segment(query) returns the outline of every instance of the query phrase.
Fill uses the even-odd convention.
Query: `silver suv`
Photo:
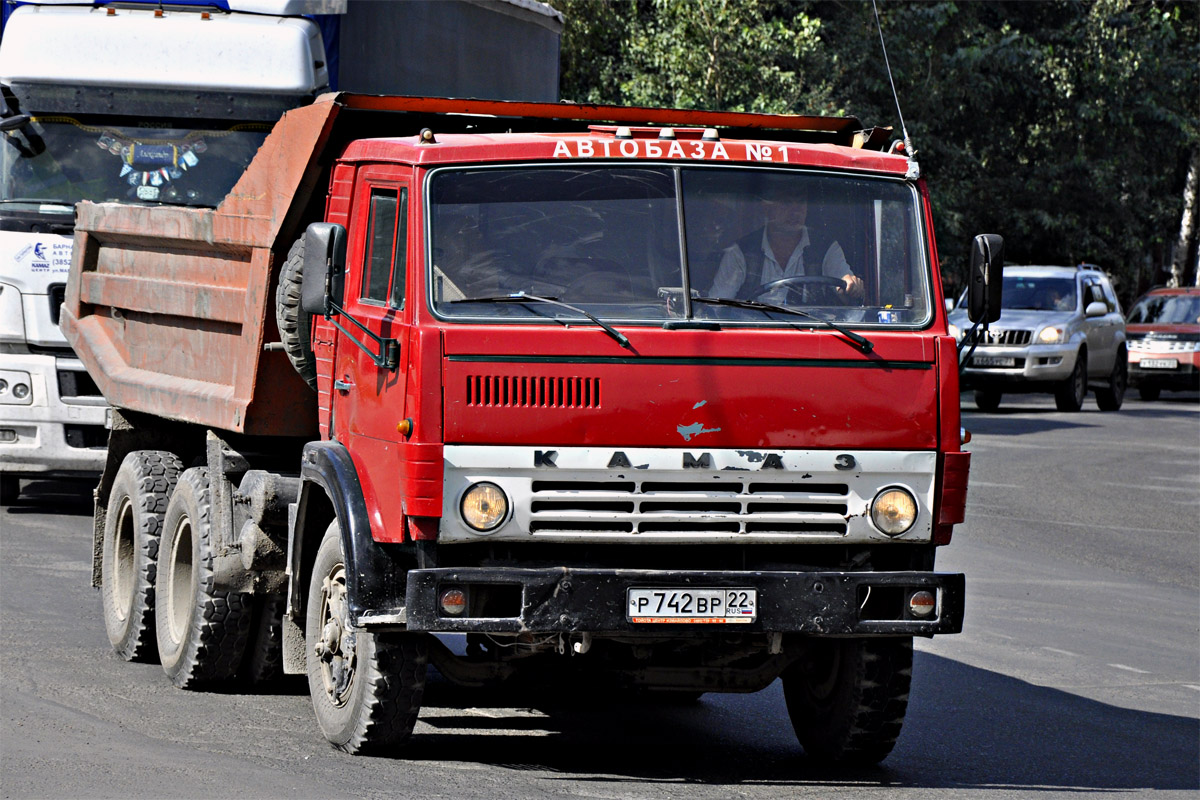
[[[1087,265],[1076,268],[1048,266],[1012,266],[1003,268],[1002,314],[986,333],[979,331],[973,337],[979,341],[972,352],[972,341],[962,342],[971,330],[963,300],[949,315],[951,333],[961,342],[960,357],[965,360],[961,386],[974,389],[976,407],[986,411],[997,410],[1004,392],[1052,392],[1060,411],[1079,411],[1090,386],[1094,391],[1099,409],[1107,411],[1120,409],[1128,382],[1125,325],[1120,306],[1107,275]]]

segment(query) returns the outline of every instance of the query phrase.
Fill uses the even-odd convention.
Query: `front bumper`
[[[64,375],[87,374],[78,359],[41,355],[7,355],[0,359],[0,371],[7,375],[28,375],[31,392],[28,402],[0,402],[0,430],[8,431],[0,440],[0,472],[23,475],[62,476],[98,475],[103,470],[106,456],[108,406],[102,396],[64,396],[60,390]]]
[[[1149,352],[1145,353],[1131,352],[1129,358],[1129,384],[1134,387],[1150,386],[1170,390],[1191,390],[1200,389],[1200,368],[1196,365],[1200,358],[1196,353],[1168,353],[1164,354]],[[1176,362],[1174,367],[1145,368],[1141,366],[1141,359],[1151,359],[1159,361]]]
[[[1050,345],[1002,346],[978,346],[960,374],[964,386],[1016,385],[1021,384],[1044,384],[1060,382],[1068,378],[1074,369],[1078,351],[1078,345],[1070,343]],[[985,361],[993,359],[997,360],[985,366]],[[1011,358],[1012,364],[1002,363]]]
[[[405,615],[408,630],[436,632],[641,634],[646,635],[693,635],[700,629],[713,634],[713,624],[689,623],[635,623],[627,620],[627,591],[632,588],[752,588],[757,590],[757,617],[753,623],[735,625],[731,632],[799,633],[817,636],[929,635],[962,631],[965,577],[961,574],[919,572],[765,571],[704,571],[682,572],[649,570],[561,569],[479,568],[416,569],[408,573]],[[444,588],[462,588],[468,595],[502,586],[511,600],[498,616],[496,604],[488,607],[489,616],[449,616],[440,611],[439,598]],[[918,620],[908,612],[908,597],[923,589],[935,596],[934,612]],[[371,613],[358,621],[370,628]],[[396,620],[396,615],[380,615],[379,619]]]

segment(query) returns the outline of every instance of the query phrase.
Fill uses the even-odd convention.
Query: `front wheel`
[[[306,633],[307,673],[310,693],[319,727],[327,740],[337,748],[350,753],[384,754],[401,748],[411,736],[420,709],[426,678],[428,652],[423,633],[373,633],[349,628],[346,563],[342,554],[339,529],[336,521],[328,526],[314,563],[307,600]]]
[[[906,712],[912,673],[913,652],[911,638],[895,639],[813,640],[803,658],[789,667],[783,676],[783,688],[789,716],[799,742],[810,757],[854,765],[871,765],[883,760],[895,745]]]
[[[1055,396],[1056,406],[1059,411],[1076,412],[1080,410],[1086,395],[1088,378],[1087,371],[1087,358],[1086,351],[1081,350],[1076,359],[1075,367],[1070,376],[1056,389]]]
[[[975,391],[974,398],[977,408],[986,412],[994,412],[999,408],[1003,393],[992,390],[977,389]]]
[[[1099,409],[1103,411],[1117,411],[1121,408],[1128,383],[1128,361],[1126,352],[1122,349],[1118,352],[1112,372],[1109,377],[1109,385],[1096,391],[1096,400]]]

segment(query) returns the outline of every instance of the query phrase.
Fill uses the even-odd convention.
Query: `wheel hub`
[[[349,629],[346,599],[345,571],[343,565],[338,565],[322,582],[322,626],[320,634],[314,645],[314,652],[319,661],[323,684],[328,701],[336,707],[343,707],[348,700],[355,672],[356,656],[356,635]]]

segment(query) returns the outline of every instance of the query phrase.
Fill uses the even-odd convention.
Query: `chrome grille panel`
[[[1028,345],[1032,340],[1032,330],[1013,330],[991,329],[987,331],[979,331],[969,340],[968,344],[977,339],[979,344],[997,346],[1021,346]]]
[[[445,474],[440,541],[574,541],[670,543],[750,541],[769,542],[804,541],[847,542],[887,539],[868,520],[868,505],[885,486],[905,486],[916,496],[921,510],[916,525],[901,538],[907,541],[927,541],[931,535],[935,453],[919,451],[770,451],[649,448],[548,448],[448,445],[444,448]],[[512,504],[509,518],[492,534],[482,535],[468,529],[459,516],[459,501],[470,484],[490,480],[503,489]],[[837,469],[838,458],[851,459],[852,469]]]

